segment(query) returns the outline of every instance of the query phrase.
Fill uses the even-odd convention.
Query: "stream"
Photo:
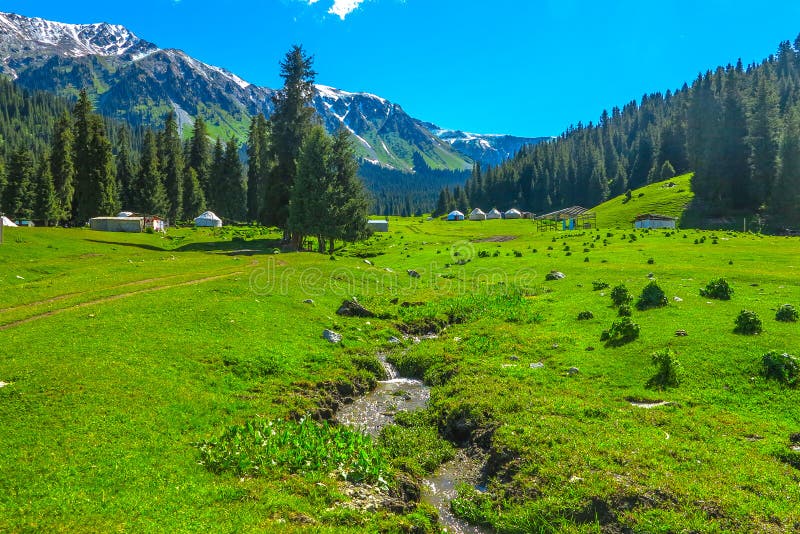
[[[357,399],[351,404],[341,407],[337,413],[337,419],[342,423],[358,429],[376,438],[382,427],[392,423],[396,413],[400,411],[411,411],[425,408],[430,398],[430,388],[419,380],[400,377],[397,368],[380,357],[389,379],[379,382],[376,388],[368,394]],[[424,479],[422,486],[422,501],[435,507],[438,511],[440,524],[451,534],[482,534],[487,532],[455,516],[450,509],[450,500],[456,497],[456,486],[461,482],[466,482],[462,469],[462,460],[457,456],[455,460],[442,464],[435,474]]]

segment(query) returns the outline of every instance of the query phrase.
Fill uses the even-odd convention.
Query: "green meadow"
[[[630,219],[640,211],[664,212],[646,203],[649,196],[686,194],[687,176],[670,189],[656,183],[624,204],[620,197],[598,208],[598,230],[540,233],[529,220],[461,222],[391,217],[390,232],[341,249],[334,257],[312,253],[276,253],[278,234],[260,228],[176,229],[165,235],[100,233],[84,229],[7,228],[0,255],[0,457],[0,531],[436,532],[435,511],[425,504],[394,508],[357,505],[353,487],[396,496],[404,480],[421,478],[460,448],[483,464],[477,487],[464,485],[451,507],[457,515],[499,532],[788,532],[800,529],[800,455],[790,437],[800,431],[799,389],[765,375],[761,357],[769,352],[800,354],[798,323],[776,321],[776,310],[785,303],[800,307],[800,240],[747,233],[684,230],[634,231]],[[315,421],[331,420],[338,402],[366,392],[383,376],[378,353],[432,387],[428,409],[402,418],[374,441]],[[630,320],[640,328],[638,337],[618,346],[600,339],[621,318],[609,295],[622,283],[633,297]],[[651,355],[668,347],[677,363],[679,385],[659,385]],[[664,291],[667,305],[639,311],[635,300],[652,280]],[[742,309],[756,312],[764,327],[758,335],[734,334],[735,320]],[[377,317],[339,317],[335,312],[343,300],[354,297]],[[700,289],[723,277],[735,291],[729,301],[701,296]],[[343,335],[336,345],[321,338],[325,328]],[[565,274],[564,279],[545,280],[552,270]]]

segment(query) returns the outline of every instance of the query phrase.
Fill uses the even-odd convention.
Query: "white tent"
[[[469,214],[469,219],[474,221],[479,220],[484,220],[487,218],[486,213],[479,209],[480,208],[476,208]]]
[[[454,210],[448,214],[447,219],[449,221],[463,221],[465,217],[463,213],[457,210]]]
[[[206,211],[194,219],[195,225],[199,227],[222,227],[223,225],[222,221],[217,215],[210,211]]]
[[[126,217],[131,217],[134,215],[133,212],[127,211],[121,211],[115,216],[119,218]]]
[[[495,208],[486,214],[486,219],[501,219],[502,215],[500,211]]]
[[[503,217],[506,219],[518,219],[522,218],[522,213],[518,210],[514,208],[512,208],[504,213]]]
[[[2,216],[2,224],[3,226],[12,227],[17,227],[17,224],[16,224],[5,216]]]

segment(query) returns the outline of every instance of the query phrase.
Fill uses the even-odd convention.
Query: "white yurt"
[[[462,221],[466,218],[465,217],[463,213],[457,210],[454,210],[448,214],[447,219],[449,221]]]
[[[494,207],[491,211],[486,214],[486,219],[501,219],[502,215],[500,211],[495,208]]]
[[[222,227],[223,225],[222,221],[217,215],[210,211],[206,211],[194,219],[195,226],[200,227]]]
[[[506,219],[521,219],[522,217],[522,213],[518,210],[514,208],[507,210],[502,216]]]
[[[121,211],[115,216],[119,218],[127,217],[131,217],[134,215],[133,212],[127,211]]]
[[[485,220],[487,218],[486,213],[479,209],[480,208],[476,208],[469,214],[469,219],[475,221],[481,220]]]
[[[17,227],[17,224],[16,224],[5,216],[2,216],[2,226],[11,227]]]

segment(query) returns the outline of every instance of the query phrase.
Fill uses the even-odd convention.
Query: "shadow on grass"
[[[275,248],[281,249],[281,239],[233,240],[189,243],[175,247],[160,247],[153,244],[110,241],[88,239],[89,242],[106,245],[129,247],[160,252],[210,252],[225,253],[229,255],[245,255],[272,254]]]

